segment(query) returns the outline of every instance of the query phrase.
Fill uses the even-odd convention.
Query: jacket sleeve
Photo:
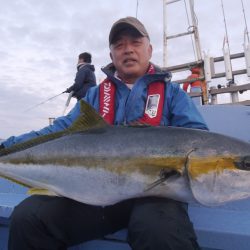
[[[27,141],[31,139],[35,138],[39,136],[61,131],[69,127],[72,123],[78,116],[80,112],[80,108],[79,101],[70,112],[65,116],[57,118],[52,125],[43,128],[43,129],[36,131],[32,131],[28,133],[23,134],[19,136],[12,136],[3,142],[2,143],[5,148],[7,148],[15,144]]]
[[[168,88],[167,89],[167,99],[170,124],[168,125],[173,126],[181,127],[194,128],[199,129],[208,130],[208,128],[202,116],[195,105],[190,97],[180,88],[179,84],[169,84]]]

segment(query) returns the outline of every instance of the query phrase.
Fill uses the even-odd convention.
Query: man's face
[[[78,59],[78,64],[83,63],[84,63],[84,60],[82,59]]]
[[[152,55],[152,47],[147,37],[135,36],[131,34],[127,33],[123,33],[110,45],[110,56],[117,71],[118,75],[122,80],[133,83],[131,80],[134,81],[139,77],[146,73],[149,66],[149,61]]]

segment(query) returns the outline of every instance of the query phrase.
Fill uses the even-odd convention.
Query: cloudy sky
[[[12,135],[17,135],[33,129],[38,129],[48,125],[48,118],[61,116],[68,96],[64,94],[52,100],[29,111],[27,109],[63,91],[72,84],[76,71],[76,60],[79,53],[86,51],[91,52],[96,70],[97,79],[100,80],[104,78],[100,68],[110,62],[108,46],[108,36],[110,28],[113,22],[122,17],[129,16],[137,16],[145,25],[151,37],[154,53],[152,61],[162,66],[163,56],[163,0],[139,0],[137,10],[137,0],[44,0],[40,1],[30,0],[1,0],[0,15],[0,138],[6,138]],[[198,20],[202,50],[215,57],[222,56],[222,48],[225,31],[222,13],[221,0],[195,0],[195,9]],[[231,53],[243,52],[243,36],[245,27],[242,9],[241,0],[224,0],[224,5],[228,30]],[[168,51],[168,66],[194,61],[190,36],[182,39],[176,39],[169,44]],[[184,0],[170,5],[167,14],[169,35],[188,31],[188,24],[185,11]],[[246,18],[250,20],[250,1],[244,0]],[[244,68],[244,60],[239,60],[233,64],[234,69]],[[248,80],[246,76],[242,76],[237,80],[241,83]],[[240,99],[248,98],[248,94],[242,94]],[[219,83],[226,84],[225,79],[221,79]],[[72,99],[71,106],[76,102]],[[247,24],[250,27],[249,20]]]

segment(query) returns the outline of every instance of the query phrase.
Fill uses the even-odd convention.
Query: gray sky
[[[101,72],[100,68],[110,62],[108,46],[108,36],[111,25],[118,19],[127,16],[135,16],[137,1],[133,0],[44,0],[40,1],[30,0],[13,0],[7,1],[1,0],[0,15],[0,138],[5,138],[41,128],[48,125],[48,118],[61,116],[68,96],[65,94],[47,103],[27,112],[25,110],[63,91],[73,83],[76,71],[76,62],[78,54],[85,51],[91,52],[96,70],[97,79],[101,80],[104,76]],[[212,56],[222,56],[222,48],[225,31],[220,0],[195,0],[195,8],[199,24],[199,28],[202,50],[208,52]],[[162,0],[139,0],[138,17],[145,25],[150,35],[154,51],[152,62],[162,66],[163,42],[163,5]],[[231,53],[243,52],[243,42],[244,22],[240,0],[224,0],[224,4],[228,30]],[[169,44],[168,53],[170,65],[180,64],[194,60],[190,38],[176,39]],[[184,6],[184,1],[170,5],[168,12],[168,25],[169,35],[187,31],[188,26]],[[250,17],[250,1],[244,0],[245,11],[248,21]],[[245,67],[243,59],[233,63],[234,69]],[[249,81],[246,76],[241,76],[238,82]],[[239,99],[250,99],[248,94],[244,93]],[[219,83],[226,84],[225,80],[221,79]],[[75,98],[71,103],[71,107],[75,102]],[[250,28],[249,20],[247,26]],[[184,78],[187,75],[180,75]]]

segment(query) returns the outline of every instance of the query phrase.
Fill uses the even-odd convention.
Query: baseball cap
[[[111,45],[116,35],[122,30],[127,28],[131,28],[136,30],[141,36],[150,38],[149,37],[149,35],[144,26],[137,18],[131,17],[125,17],[127,18],[122,18],[115,22],[111,28],[109,36],[109,44]]]

